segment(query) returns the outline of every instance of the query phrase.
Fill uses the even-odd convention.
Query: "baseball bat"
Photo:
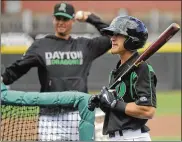
[[[174,23],[173,23],[156,39],[157,40],[153,42],[139,57],[124,73],[110,86],[109,87],[108,89],[115,89],[116,86],[120,83],[124,76],[125,76],[131,71],[138,66],[139,66],[140,63],[147,60],[149,58],[157,51],[168,41],[180,30],[180,26],[178,24]]]

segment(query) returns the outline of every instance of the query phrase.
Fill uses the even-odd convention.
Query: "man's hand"
[[[1,82],[3,82],[3,77],[1,75]]]
[[[75,16],[75,20],[76,20],[80,22],[85,22],[87,20],[89,15],[91,15],[91,12],[83,11],[80,11],[76,12]]]
[[[94,111],[94,109],[99,107],[100,102],[99,98],[99,95],[93,95],[93,97],[92,95],[88,101],[88,108],[90,111]]]
[[[107,110],[109,108],[114,108],[116,105],[117,100],[116,99],[116,92],[114,91],[108,90],[107,87],[104,86],[101,91],[100,94],[91,96],[88,102],[88,108],[90,111],[94,111],[94,109],[99,107],[105,109],[103,110]]]
[[[104,107],[110,108],[114,108],[115,107],[117,102],[116,97],[116,92],[114,91],[109,91],[107,87],[104,86],[101,91],[101,94],[99,98],[100,100],[100,105]]]

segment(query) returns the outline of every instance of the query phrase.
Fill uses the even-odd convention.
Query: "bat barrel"
[[[180,26],[176,23],[172,23],[171,25],[176,31],[177,33],[180,29]]]
[[[178,24],[174,23],[172,23],[158,38],[157,40],[152,43],[154,44],[152,44],[144,51],[140,57],[136,60],[135,65],[139,64],[141,61],[145,61],[158,50],[169,40],[180,30],[180,26]]]

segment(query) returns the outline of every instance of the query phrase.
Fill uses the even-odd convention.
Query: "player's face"
[[[60,35],[63,36],[69,35],[72,29],[72,26],[74,22],[74,19],[70,19],[62,16],[55,16],[53,21],[54,29],[55,27],[55,32]]]
[[[126,37],[122,35],[113,35],[111,38],[112,45],[111,52],[113,54],[120,54],[124,52],[125,51],[127,50],[124,48],[124,42],[126,39]]]

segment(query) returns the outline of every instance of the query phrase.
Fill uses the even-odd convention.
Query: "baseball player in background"
[[[81,37],[76,39],[70,35],[75,20],[82,22],[87,22],[91,24],[97,28],[99,32],[103,28],[109,26],[103,22],[99,17],[90,12],[83,12],[85,11],[75,13],[73,5],[66,3],[59,3],[55,5],[53,13],[53,24],[55,31],[55,35],[48,35],[41,39],[36,40],[29,48],[21,59],[17,61],[10,66],[6,68],[5,72],[2,75],[2,80],[6,86],[12,83],[28,72],[32,67],[38,67],[38,74],[41,87],[40,92],[56,92],[74,90],[82,92],[88,93],[88,89],[87,85],[88,77],[92,62],[99,57],[108,51],[111,47],[110,40],[108,36],[101,36],[90,39]],[[71,110],[64,116],[64,113],[61,117],[69,117],[79,120],[79,113],[75,109]],[[53,119],[53,117],[43,116],[40,118],[42,122],[46,119]],[[63,128],[57,131],[64,131],[65,133],[69,133],[69,130],[63,130]],[[80,140],[77,134],[74,139],[69,140]],[[74,128],[78,128],[78,123],[75,124]],[[43,110],[46,111],[52,111],[50,110]],[[44,125],[41,122],[40,125]]]
[[[152,119],[155,113],[156,107],[156,89],[157,79],[153,69],[147,62],[143,62],[137,66],[137,67],[124,77],[120,84],[116,86],[114,90],[110,90],[106,87],[103,87],[99,95],[95,95],[89,100],[89,104],[88,108],[91,110],[96,107],[100,107],[105,113],[105,117],[103,129],[103,135],[108,135],[109,141],[152,141],[148,132],[150,130],[145,124],[147,123],[148,119]],[[136,60],[139,56],[137,49],[142,48],[145,44],[148,38],[148,32],[143,22],[136,18],[129,16],[117,16],[112,22],[109,27],[103,29],[104,33],[111,36],[112,45],[111,52],[113,54],[118,54],[120,58],[117,64],[115,69],[111,72],[110,81],[110,85],[114,83],[118,79],[119,75],[118,74],[126,71]]]

